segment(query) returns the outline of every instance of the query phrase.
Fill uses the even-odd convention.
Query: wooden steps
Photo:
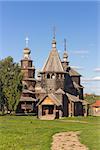
[[[55,115],[49,114],[47,115],[42,116],[38,119],[45,120],[54,120],[55,119]]]

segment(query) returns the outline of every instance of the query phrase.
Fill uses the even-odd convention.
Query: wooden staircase
[[[55,115],[53,114],[49,114],[47,115],[46,115],[39,117],[39,119],[44,120],[54,120],[55,119]]]

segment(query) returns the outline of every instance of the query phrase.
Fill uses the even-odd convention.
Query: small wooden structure
[[[51,119],[60,118],[62,117],[61,105],[63,105],[61,103],[54,94],[49,94],[42,98],[37,105],[38,107],[38,118],[42,119],[44,118],[42,117],[47,118],[51,116]]]
[[[100,116],[100,100],[96,100],[95,103],[94,103],[91,105],[92,113],[93,116]]]

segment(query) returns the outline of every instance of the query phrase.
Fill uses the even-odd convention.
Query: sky
[[[100,94],[100,36],[100,27],[99,29],[100,23],[100,1],[74,1],[76,0],[70,1],[41,1],[26,1],[15,0],[10,1],[0,0],[0,60],[8,56],[12,56],[15,62],[19,62],[23,57],[23,50],[25,47],[25,39],[28,35],[29,41],[29,47],[31,50],[31,58],[36,69],[36,72],[41,69],[47,58],[51,50],[51,46],[53,35],[53,28],[55,25],[56,32],[57,49],[62,60],[64,49],[64,38],[66,38],[67,46],[68,58],[71,66],[79,72],[82,76],[82,84],[84,87],[84,92],[87,93]]]

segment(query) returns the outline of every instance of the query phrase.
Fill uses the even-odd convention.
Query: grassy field
[[[30,116],[0,116],[0,150],[50,150],[51,145],[52,141],[52,135],[58,132],[67,131],[81,131],[80,138],[81,143],[84,143],[89,149],[90,150],[99,150],[100,148],[100,117],[86,117],[88,118],[81,117],[65,118],[57,120],[52,121],[48,121],[38,120],[37,118]]]

